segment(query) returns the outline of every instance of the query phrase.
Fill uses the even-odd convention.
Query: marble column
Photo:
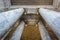
[[[0,38],[4,35],[15,22],[20,18],[24,11],[24,9],[23,8],[19,8],[19,9],[12,10],[0,13]]]
[[[41,23],[43,22],[39,22],[38,24],[40,33],[41,35],[42,40],[52,40],[48,32],[45,28],[43,24]]]
[[[20,40],[21,38],[21,37],[23,30],[24,26],[24,22],[21,22],[20,24],[16,29],[9,40]]]
[[[49,25],[51,29],[55,32],[56,35],[59,39],[60,40],[60,12],[57,12],[52,10],[41,8],[40,7],[39,11],[41,15],[44,19]]]

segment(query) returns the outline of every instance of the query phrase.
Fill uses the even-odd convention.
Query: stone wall
[[[56,9],[54,10],[60,11],[60,0],[53,0],[53,7]]]
[[[11,0],[13,6],[14,5],[52,5],[53,4],[53,0]]]
[[[0,9],[3,8],[9,8],[11,4],[10,1],[11,0],[0,0]]]
[[[0,0],[0,8],[3,8],[4,6],[3,0]]]

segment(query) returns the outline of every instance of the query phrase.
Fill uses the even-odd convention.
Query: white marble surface
[[[12,40],[20,40],[23,30],[24,26],[24,22],[21,22],[19,26],[17,28],[12,35],[13,36],[9,39]]]
[[[60,12],[57,12],[52,10],[41,8],[40,7],[39,11],[41,15],[50,26],[55,33],[59,39],[60,40]]]
[[[41,36],[42,40],[52,40],[50,36],[45,28],[42,23],[43,22],[39,22],[38,24]]]
[[[53,5],[13,5],[9,7],[12,8],[39,8],[44,7],[42,8],[47,8],[52,9],[50,8],[54,9]]]
[[[24,9],[22,8],[17,9],[13,10],[0,13],[0,39],[2,35],[3,36],[8,30],[17,20],[18,19],[20,18],[24,11]]]

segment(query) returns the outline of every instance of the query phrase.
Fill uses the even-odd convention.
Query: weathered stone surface
[[[60,8],[60,0],[53,0],[53,6],[56,8]]]
[[[0,8],[4,8],[4,5],[3,0],[0,0]]]
[[[53,0],[12,0],[12,4],[15,5],[52,5],[53,4]]]
[[[25,24],[23,32],[21,38],[21,40],[41,40],[41,38],[38,26],[36,23],[35,25],[33,24],[34,25]]]
[[[2,9],[9,8],[11,5],[11,0],[0,0],[0,9]]]

